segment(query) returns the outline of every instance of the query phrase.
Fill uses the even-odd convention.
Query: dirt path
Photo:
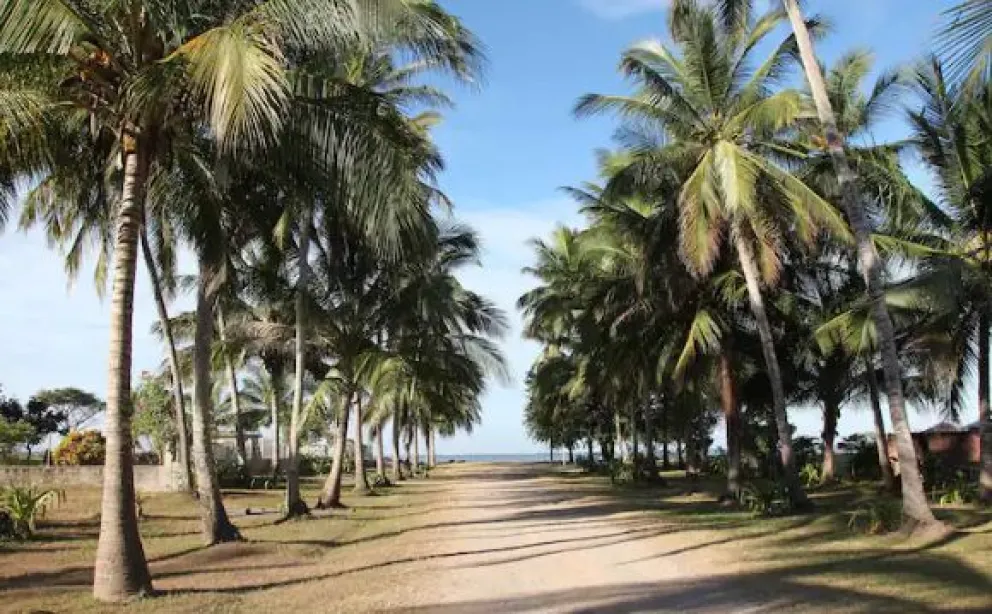
[[[128,608],[137,614],[259,612],[400,612],[452,614],[510,614],[536,612],[686,612],[694,614],[767,612],[898,613],[945,611],[961,614],[992,611],[992,559],[982,555],[982,533],[943,549],[876,541],[852,542],[825,519],[814,516],[758,521],[739,514],[724,514],[705,496],[685,497],[677,489],[615,490],[601,480],[552,473],[547,466],[469,464],[443,467],[426,480],[410,481],[389,496],[347,499],[349,507],[297,523],[276,524],[268,517],[238,517],[247,542],[204,548],[199,543],[196,511],[165,507],[142,527],[158,597]],[[0,551],[0,612],[121,612],[120,608],[100,606],[89,598],[96,525],[91,518],[50,529],[46,539]],[[228,509],[258,503],[259,493],[228,493]]]
[[[390,604],[408,611],[464,613],[612,611],[737,612],[754,611],[759,604],[744,595],[713,594],[715,587],[699,581],[701,576],[733,572],[732,555],[707,540],[706,531],[676,530],[650,514],[651,503],[603,496],[602,489],[548,475],[547,467],[488,465],[450,469],[439,478],[451,499],[437,526],[417,537],[435,549],[422,576],[427,589],[404,596],[409,602]]]

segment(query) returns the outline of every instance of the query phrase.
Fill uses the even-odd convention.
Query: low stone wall
[[[103,466],[0,466],[0,485],[31,485],[62,488],[85,487],[103,487]],[[136,490],[140,492],[175,492],[178,481],[176,475],[177,467],[173,464],[167,465],[138,465],[134,467],[134,480]]]

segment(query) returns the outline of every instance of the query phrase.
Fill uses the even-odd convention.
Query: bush
[[[36,529],[36,519],[42,517],[49,508],[62,503],[65,499],[64,491],[57,489],[42,489],[31,486],[25,487],[12,486],[3,489],[0,493],[0,508],[8,515],[12,525],[12,532],[15,537],[22,539],[29,539],[34,533]]]
[[[727,453],[722,450],[718,450],[708,458],[705,470],[707,474],[717,477],[726,477],[729,469],[729,463]]]
[[[890,500],[879,500],[870,502],[859,507],[851,516],[848,523],[848,527],[853,530],[871,535],[878,535],[898,530],[902,522],[902,509],[901,502]]]
[[[248,486],[249,482],[249,478],[246,467],[242,465],[235,459],[225,459],[216,461],[216,470],[219,482],[222,487],[229,488],[242,488]]]
[[[849,477],[854,480],[881,480],[881,471],[879,466],[877,445],[871,436],[863,434],[855,434],[844,439],[839,446],[844,452],[850,454],[848,467]]]
[[[804,465],[800,471],[800,478],[803,484],[807,488],[812,488],[818,485],[822,482],[822,477],[820,468],[816,465],[811,463]]]
[[[324,475],[330,473],[332,462],[330,457],[302,455],[299,460],[299,473],[301,476],[308,477]]]
[[[823,458],[823,445],[820,440],[805,436],[800,436],[793,439],[793,449],[795,461],[797,467],[804,467],[808,465],[817,465],[821,463]]]
[[[747,483],[742,489],[740,499],[743,506],[756,517],[774,517],[786,515],[792,510],[788,492],[784,485],[771,481],[756,481]]]
[[[105,460],[106,448],[105,437],[98,431],[91,430],[87,431],[74,431],[69,433],[58,446],[53,454],[54,462],[59,465],[77,466],[84,465],[103,465]]]

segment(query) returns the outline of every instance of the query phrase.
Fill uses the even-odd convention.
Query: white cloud
[[[609,20],[622,20],[637,15],[662,10],[668,6],[668,0],[579,0],[582,7],[601,18]]]

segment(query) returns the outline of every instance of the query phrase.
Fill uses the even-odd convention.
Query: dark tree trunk
[[[761,344],[763,357],[772,394],[774,418],[778,437],[778,450],[791,505],[797,509],[810,509],[812,505],[801,485],[796,465],[792,441],[792,426],[788,419],[786,400],[783,381],[771,326],[761,290],[761,274],[751,245],[745,237],[737,233],[735,245],[742,272],[746,283],[752,313],[754,317]]]
[[[381,423],[375,427],[373,436],[375,440],[376,452],[376,472],[380,479],[386,477],[386,473],[384,453],[383,433],[382,432],[383,426]]]
[[[671,469],[669,450],[668,412],[663,407],[661,414],[661,432],[662,454],[662,466],[663,470],[667,470]]]
[[[356,396],[355,406],[356,424],[356,428],[354,437],[355,455],[355,477],[354,492],[358,495],[366,495],[370,493],[371,489],[367,479],[365,468],[364,457],[362,398],[362,394],[360,391]]]
[[[823,461],[821,475],[821,480],[823,483],[834,481],[836,477],[835,449],[834,450],[839,412],[839,406],[834,402],[824,403],[823,413],[824,427],[822,435],[824,447]]]
[[[675,442],[677,457],[677,467],[681,470],[686,468],[683,452],[682,442],[680,439],[676,439]]]
[[[888,454],[888,442],[880,402],[877,378],[873,359],[866,357],[866,378],[868,385],[871,407],[873,415],[874,431],[880,471],[885,489],[891,493],[895,490],[895,479]]]
[[[594,455],[593,438],[589,435],[586,440],[588,455],[588,462],[590,466],[595,462]]]
[[[401,432],[400,413],[398,409],[393,411],[392,422],[392,435],[391,439],[392,445],[392,480],[397,483],[403,480],[403,476],[401,464],[400,451],[400,442]]]
[[[741,494],[741,417],[732,365],[729,355],[725,352],[720,355],[719,372],[721,403],[726,426],[727,448],[727,495],[734,499],[739,499]]]

